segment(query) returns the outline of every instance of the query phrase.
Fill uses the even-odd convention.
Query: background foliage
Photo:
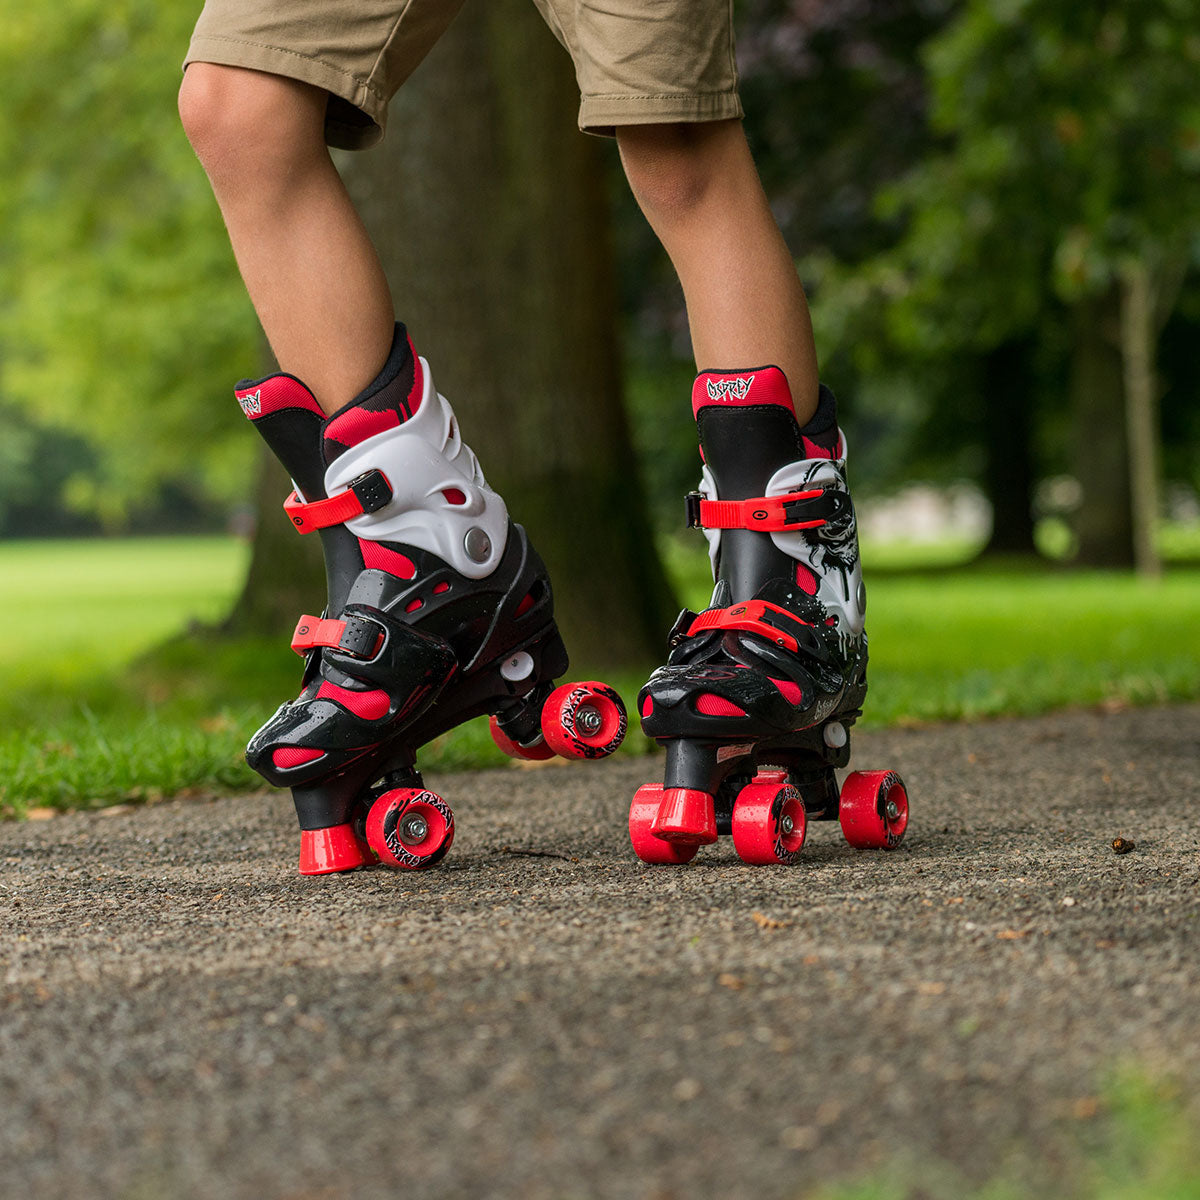
[[[1002,355],[1031,414],[1022,449],[1035,482],[1073,471],[1070,369],[1082,312],[1135,261],[1151,269],[1162,297],[1157,355],[1167,480],[1195,491],[1200,433],[1194,341],[1200,312],[1196,267],[1200,244],[1200,105],[1194,85],[1200,54],[1192,0],[1148,0],[1080,6],[1065,0],[744,0],[737,10],[747,127],[775,208],[811,289],[827,377],[841,393],[859,495],[919,479],[988,481],[988,452],[1000,453],[986,414],[1008,405],[987,354]],[[0,450],[0,533],[217,527],[242,504],[253,450],[227,397],[230,383],[259,365],[258,335],[205,181],[178,126],[173,99],[196,6],[193,0],[66,0],[49,8],[0,0],[0,221],[0,411],[7,433]],[[611,155],[631,408],[658,525],[675,528],[678,495],[695,481],[694,437],[683,413],[691,366],[678,285],[632,204]]]

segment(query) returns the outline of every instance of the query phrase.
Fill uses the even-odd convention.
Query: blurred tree
[[[66,0],[47,7],[0,0],[0,86],[5,100],[0,127],[0,338],[4,399],[36,414],[40,425],[56,425],[88,440],[96,453],[74,458],[67,477],[44,480],[47,491],[58,488],[74,507],[114,529],[166,482],[204,503],[228,502],[245,490],[252,454],[229,394],[231,364],[256,360],[255,322],[232,262],[218,212],[178,125],[175,106],[180,64],[196,11],[194,0]]]
[[[921,358],[993,353],[1012,339],[1031,337],[1045,344],[1064,326],[1072,345],[1071,393],[1076,407],[1075,470],[1083,489],[1079,555],[1082,562],[1133,563],[1155,570],[1151,531],[1157,508],[1158,431],[1155,376],[1156,342],[1200,245],[1200,109],[1195,86],[1200,49],[1192,0],[1154,0],[1081,6],[1064,0],[972,0],[928,48],[933,128],[947,146],[888,192],[883,212],[908,220],[900,243],[840,286],[878,300],[891,343]]]

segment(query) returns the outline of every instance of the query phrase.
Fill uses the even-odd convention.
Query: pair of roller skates
[[[554,685],[569,663],[554,620],[551,588],[545,567],[460,436],[453,410],[435,389],[427,361],[416,356],[404,327],[398,324],[390,357],[373,385],[328,419],[304,384],[285,373],[239,384],[236,393],[243,410],[290,474],[295,488],[283,507],[300,533],[320,532],[329,593],[324,615],[301,617],[291,644],[307,660],[299,697],[282,705],[249,742],[246,761],[270,783],[291,789],[301,829],[300,873],[308,875],[348,871],[378,862],[405,869],[430,868],[450,850],[455,830],[451,806],[425,785],[415,760],[419,748],[475,715],[490,714],[493,737],[505,752],[522,758],[599,758],[618,748],[626,731],[626,713],[617,692],[601,682]]]
[[[489,713],[493,740],[519,758],[601,758],[615,751],[626,733],[626,712],[616,691],[599,681],[554,685],[568,665],[544,565],[461,439],[453,412],[398,324],[391,355],[374,384],[328,419],[303,383],[283,373],[237,386],[238,402],[294,480],[285,509],[298,531],[321,536],[329,585],[325,614],[300,618],[291,646],[307,659],[300,696],[282,705],[249,742],[246,759],[269,783],[292,790],[301,831],[300,873],[342,872],[379,862],[406,869],[424,869],[443,859],[455,836],[451,807],[425,785],[415,761],[419,748],[467,719]],[[792,863],[803,842],[806,817],[838,817],[853,844],[893,846],[902,838],[908,810],[903,786],[891,772],[851,775],[839,795],[832,771],[848,760],[848,732],[865,694],[866,646],[854,519],[845,488],[832,396],[825,393],[816,420],[800,431],[782,372],[769,367],[753,373],[701,375],[694,404],[706,464],[703,491],[689,498],[690,523],[706,528],[718,582],[710,610],[682,615],[673,632],[671,661],[654,674],[638,698],[643,729],[667,748],[666,781],[639,789],[629,817],[633,847],[647,863],[683,863],[724,831],[745,861]]]

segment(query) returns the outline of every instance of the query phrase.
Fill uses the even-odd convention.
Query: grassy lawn
[[[297,686],[299,662],[286,646],[288,629],[270,642],[165,641],[192,623],[216,620],[232,602],[245,564],[245,547],[231,538],[0,543],[0,812],[143,799],[197,789],[253,787],[260,783],[240,759],[246,736]],[[960,567],[943,547],[926,554],[926,570],[914,570],[915,553],[867,546],[872,691],[866,723],[885,724],[1035,712],[1073,704],[1125,704],[1200,697],[1200,568],[1178,566],[1155,584],[1115,573],[1077,572],[1045,566]],[[476,722],[442,739],[421,756],[427,767],[496,765],[506,760],[491,744],[484,722]],[[706,561],[699,538],[665,545],[670,570],[690,607],[702,607],[709,591]],[[613,678],[631,704],[644,671]],[[633,733],[630,750],[645,749],[645,740]]]

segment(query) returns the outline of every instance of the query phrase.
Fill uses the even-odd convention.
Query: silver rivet
[[[469,558],[476,563],[484,563],[491,554],[492,546],[491,540],[484,530],[478,527],[473,527],[466,534],[464,540],[464,547]]]

